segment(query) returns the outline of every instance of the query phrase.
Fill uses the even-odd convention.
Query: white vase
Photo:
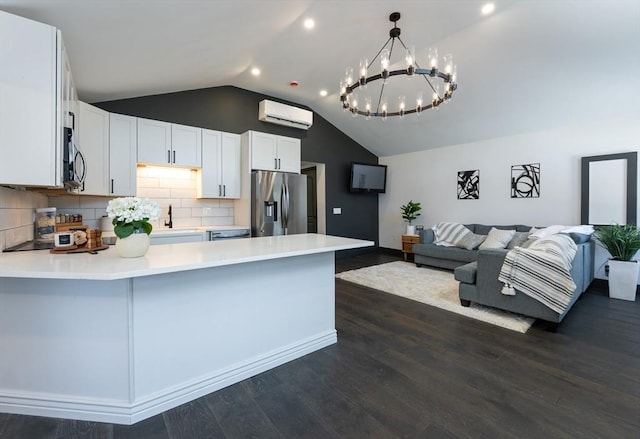
[[[406,234],[409,235],[415,235],[415,226],[413,225],[407,225],[406,230]]]
[[[125,238],[117,238],[115,246],[117,252],[120,257],[127,258],[141,257],[145,255],[150,245],[149,235],[144,232],[142,233],[134,233]]]
[[[638,275],[640,268],[640,263],[633,261],[625,261],[609,260],[609,294],[611,298],[633,301],[635,301],[638,277]]]

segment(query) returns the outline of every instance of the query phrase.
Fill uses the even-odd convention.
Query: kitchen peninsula
[[[48,416],[126,424],[134,423],[337,342],[335,326],[335,272],[334,255],[335,251],[373,246],[373,242],[323,235],[306,234],[236,240],[174,244],[151,246],[144,258],[120,259],[113,248],[94,254],[55,255],[45,251],[20,252],[0,255],[0,412]]]

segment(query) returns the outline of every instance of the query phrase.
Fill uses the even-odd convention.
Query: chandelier
[[[438,68],[438,53],[436,48],[428,48],[428,68],[421,68],[415,60],[415,48],[406,46],[400,37],[401,31],[396,22],[400,19],[400,12],[393,12],[388,19],[395,24],[389,32],[389,38],[371,61],[361,59],[358,78],[354,80],[352,68],[347,68],[345,77],[340,84],[340,98],[343,108],[354,116],[361,115],[368,119],[372,117],[380,117],[384,120],[389,116],[402,116],[414,113],[419,114],[425,110],[437,107],[450,99],[457,88],[457,71],[452,55],[448,54],[443,57],[442,69]],[[397,40],[405,51],[404,68],[390,71],[392,55]],[[400,77],[404,78],[403,84],[397,87],[396,104],[389,102],[387,96],[392,93],[385,94],[385,88],[391,88],[392,77]],[[370,67],[380,58],[381,72],[368,77]],[[423,77],[427,84],[416,85],[417,77]],[[415,93],[415,101],[409,102],[406,97],[410,93]],[[377,88],[370,84],[378,81],[379,86],[379,94]]]

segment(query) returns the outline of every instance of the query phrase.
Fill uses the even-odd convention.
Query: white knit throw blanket
[[[578,247],[568,235],[557,234],[536,241],[528,248],[517,247],[507,253],[498,280],[504,283],[503,294],[508,295],[515,295],[515,289],[537,300],[560,314],[564,313],[571,303],[571,299],[576,286],[570,274],[571,265]]]

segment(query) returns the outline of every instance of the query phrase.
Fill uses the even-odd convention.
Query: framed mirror
[[[581,223],[594,225],[621,224],[637,224],[637,152],[583,157],[581,167]]]

